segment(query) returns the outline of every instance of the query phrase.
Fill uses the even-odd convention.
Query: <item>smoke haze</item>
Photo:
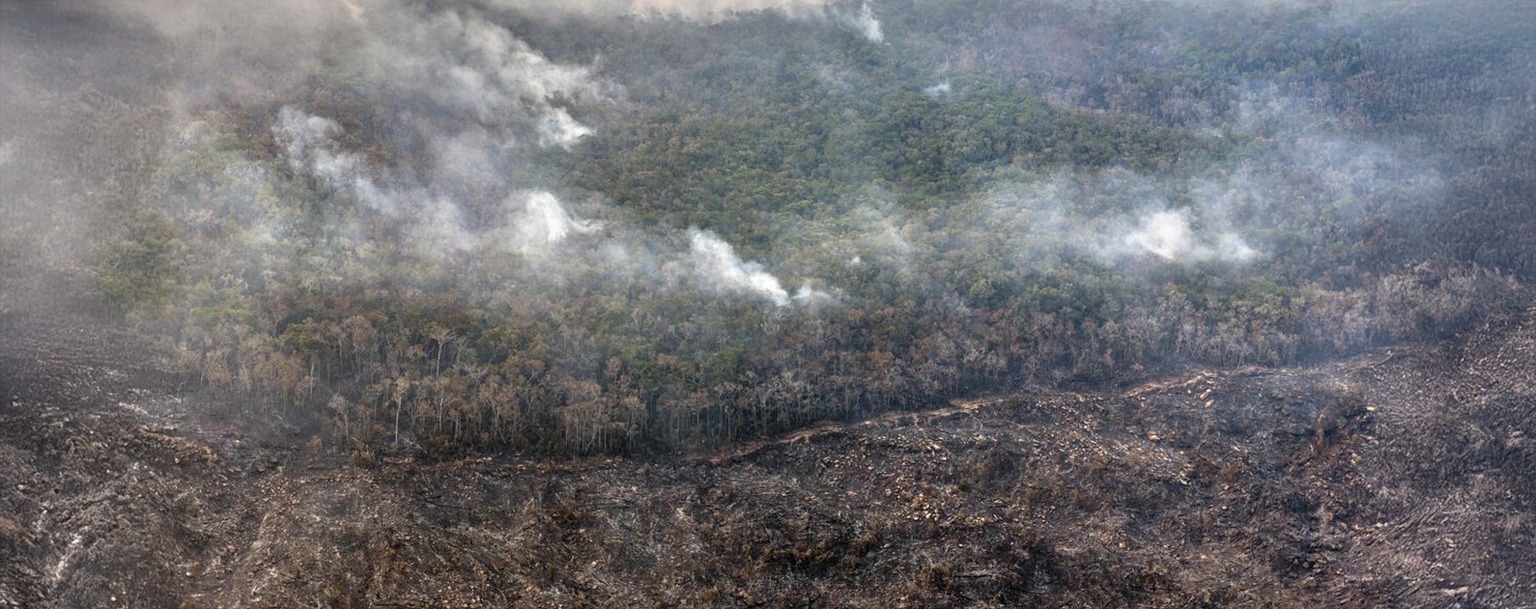
[[[732,247],[711,232],[690,228],[689,235],[691,266],[706,286],[724,292],[744,293],[761,297],[779,307],[788,306],[791,301],[789,293],[782,287],[779,279],[766,272],[761,264],[754,262],[743,262],[734,252]]]
[[[839,20],[870,42],[879,43],[885,42],[881,23],[876,18],[869,2],[863,2],[855,12],[837,12]]]
[[[598,16],[609,17],[626,15],[647,16],[654,15],[709,20],[724,19],[738,13],[767,10],[778,10],[790,15],[811,15],[819,12],[829,0],[573,0],[565,2],[551,3],[534,0],[493,0],[494,4],[501,7],[534,13],[551,13],[565,15]]]
[[[527,194],[523,215],[518,218],[515,224],[518,235],[519,247],[524,254],[531,254],[548,251],[550,247],[562,241],[572,234],[589,234],[601,228],[601,224],[577,219],[568,214],[557,198],[551,193],[540,191]]]
[[[391,412],[452,384],[494,377],[534,421],[565,421],[572,405],[643,403],[627,412],[666,413],[673,407],[837,398],[842,415],[1020,383],[1104,382],[1187,361],[1297,362],[1307,353],[1345,353],[1464,319],[1456,299],[1488,286],[1466,264],[1523,273],[1534,267],[1521,238],[1532,118],[1531,52],[1504,20],[1416,5],[1366,10],[1356,3],[771,1],[273,0],[131,2],[0,4],[0,191],[6,215],[0,254],[12,268],[74,271],[128,317],[165,333],[202,377],[254,393],[258,345],[275,395],[291,395],[311,362],[333,364],[311,384]],[[813,388],[793,398],[752,383],[793,377]],[[544,432],[497,430],[484,442],[532,442]],[[349,322],[377,339],[341,345],[339,326]],[[657,421],[605,421],[603,429],[662,429]],[[464,370],[435,366],[461,348]],[[444,398],[416,412],[444,412]]]
[[[1192,226],[1186,210],[1152,212],[1137,219],[1135,228],[1108,246],[1107,251],[1112,254],[1143,253],[1151,254],[1169,261],[1202,261],[1217,260],[1233,262],[1244,262],[1256,256],[1257,252],[1247,245],[1238,234],[1230,232],[1221,232],[1213,234],[1199,234]]]

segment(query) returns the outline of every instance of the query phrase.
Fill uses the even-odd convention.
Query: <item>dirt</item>
[[[828,424],[710,455],[548,461],[501,455],[438,464],[400,458],[357,466],[317,449],[298,425],[201,397],[168,373],[148,341],[110,325],[98,311],[10,305],[0,315],[0,607],[626,607],[630,606],[831,607],[1536,607],[1536,511],[1536,323],[1531,312],[1494,320],[1464,335],[1307,368],[1195,370],[1122,391],[1002,395],[847,425]]]

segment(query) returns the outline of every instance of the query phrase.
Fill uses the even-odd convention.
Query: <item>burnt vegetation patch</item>
[[[472,459],[432,462],[388,457],[364,465],[344,464],[291,428],[257,432],[170,402],[129,375],[118,385],[91,384],[89,368],[31,350],[11,350],[6,377],[31,386],[37,378],[78,383],[77,393],[19,396],[4,408],[5,520],[0,522],[3,599],[23,607],[106,602],[199,607],[314,602],[336,607],[446,603],[466,606],[690,604],[717,606],[852,605],[909,606],[1315,606],[1334,602],[1432,607],[1450,595],[1491,606],[1518,606],[1531,597],[1518,570],[1535,552],[1524,446],[1524,382],[1507,372],[1536,364],[1527,313],[1490,322],[1445,343],[1404,345],[1319,367],[1204,369],[1116,390],[1081,393],[1038,391],[819,428],[695,458]],[[1422,390],[1427,384],[1459,388],[1487,382],[1475,407],[1425,414],[1445,397]],[[39,345],[72,339],[74,332],[15,343]],[[30,336],[51,326],[20,324],[15,336]]]
[[[734,2],[561,3],[410,0],[0,3],[0,312],[0,607],[178,606],[1525,607],[1536,603],[1522,569],[1536,557],[1536,336],[1532,319],[1533,8],[1366,2],[861,0]]]

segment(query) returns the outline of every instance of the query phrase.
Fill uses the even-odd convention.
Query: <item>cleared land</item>
[[[1525,607],[1536,603],[1536,588],[1525,572],[1536,560],[1536,380],[1536,325],[1530,312],[1493,320],[1461,336],[1309,368],[1197,370],[1119,392],[1010,395],[847,425],[825,424],[776,440],[688,458],[531,461],[512,456],[440,463],[387,459],[359,466],[323,453],[297,425],[207,415],[232,409],[186,393],[134,336],[107,328],[89,310],[9,308],[0,318],[0,607],[777,606]]]

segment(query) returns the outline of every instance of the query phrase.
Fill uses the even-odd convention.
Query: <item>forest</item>
[[[56,42],[10,30],[0,96],[1,264],[10,272],[84,283],[110,311],[161,340],[186,380],[231,409],[312,429],[325,449],[361,462],[399,454],[440,458],[506,452],[534,455],[673,454],[1021,388],[1109,388],[1200,365],[1300,365],[1459,331],[1491,314],[1525,307],[1536,264],[1536,40],[1536,4],[1520,2],[903,0],[760,3],[736,12],[655,1],[637,13],[594,2],[555,9],[517,0],[288,0],[218,4],[125,3],[109,11],[57,9],[52,20],[113,20],[132,56],[93,55],[89,42]]]

